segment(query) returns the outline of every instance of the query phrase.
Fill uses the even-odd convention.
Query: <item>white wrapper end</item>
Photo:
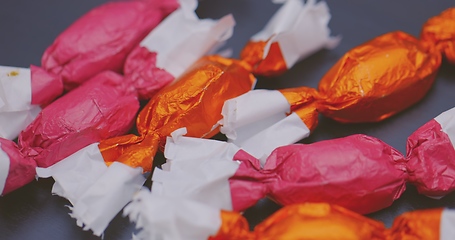
[[[36,168],[37,174],[38,177],[43,178],[53,177],[55,181],[53,186],[52,193],[68,199],[73,204],[77,201],[84,192],[108,169],[99,150],[98,143],[94,143],[80,150],[48,168]]]
[[[270,40],[265,47],[263,59],[267,56],[270,46],[273,42],[278,42],[288,69],[292,67],[297,61],[306,57],[323,48],[332,48],[336,47],[341,39],[340,37],[330,37],[330,30],[328,27],[328,23],[331,17],[327,4],[323,1],[307,0],[305,5],[303,0],[287,0],[284,4],[270,20],[263,30],[254,35],[251,39],[253,41],[265,41]]]
[[[16,138],[23,129],[33,121],[41,110],[40,106],[32,105],[31,102],[32,95],[31,82],[31,74],[30,69],[26,68],[8,67],[0,66],[0,137],[11,140]]]
[[[0,195],[2,195],[6,182],[7,177],[8,175],[10,164],[10,159],[8,155],[3,151],[0,143]]]
[[[232,144],[220,141],[204,139],[184,137],[179,137],[178,139],[168,138],[165,147],[165,156],[168,162],[163,166],[163,170],[155,168],[152,178],[153,182],[152,187],[152,193],[155,195],[178,197],[182,197],[194,200],[219,208],[230,210],[232,209],[232,201],[230,193],[229,178],[233,176],[239,167],[239,162],[233,161],[233,157],[239,148]]]
[[[220,131],[226,135],[229,141],[240,147],[255,157],[264,161],[269,154],[277,147],[294,143],[308,136],[310,132],[308,128],[296,114],[287,115],[290,111],[290,105],[284,96],[278,90],[253,90],[238,97],[226,101],[222,110],[223,119],[218,122],[221,126]]]
[[[448,209],[444,209],[442,212],[440,222],[440,240],[451,240],[455,239],[455,210]]]
[[[218,231],[221,225],[220,211],[218,209],[186,199],[155,196],[151,195],[148,189],[142,189],[125,208],[123,214],[129,216],[131,222],[135,222],[138,229],[142,229],[134,239],[159,240],[175,240],[179,239],[192,240],[208,239],[210,235],[215,235]]]
[[[440,124],[442,129],[448,136],[451,142],[454,147],[455,139],[455,107],[451,109],[446,111],[440,114],[436,117],[434,119]]]
[[[228,137],[232,142],[242,137],[242,133],[246,131],[250,132],[258,132],[258,129],[264,128],[257,122],[264,121],[276,122],[276,120],[284,118],[290,111],[290,105],[284,96],[278,90],[253,90],[232,99],[225,101],[222,110],[223,119],[218,122],[222,125],[220,131]],[[244,131],[239,131],[240,128],[246,130]],[[247,137],[252,134],[246,133]]]
[[[187,68],[201,57],[221,45],[232,36],[235,21],[232,15],[227,15],[219,20],[205,19],[200,20],[194,11],[197,6],[197,1],[192,1],[184,3],[188,1],[182,1],[181,7],[172,13],[165,19],[142,41],[140,45],[145,47],[152,52],[157,52],[157,66],[164,69],[175,77],[179,77]]]
[[[58,163],[46,169],[41,168],[37,168],[37,173],[39,177],[48,177],[52,176],[56,182],[53,188],[53,193],[66,198],[73,204],[71,216],[77,220],[77,224],[87,230],[91,229],[94,234],[98,236],[102,234],[109,223],[133,197],[134,193],[140,189],[145,181],[141,168],[134,169],[119,162],[115,162],[108,167],[105,164],[101,154],[98,149],[98,142],[84,148]]]
[[[272,151],[278,147],[287,145],[295,143],[304,138],[309,137],[310,131],[300,118],[296,113],[293,113],[288,116],[284,118],[265,129],[253,135],[239,143],[235,143],[247,152],[260,160],[262,166],[264,165],[268,157]]]

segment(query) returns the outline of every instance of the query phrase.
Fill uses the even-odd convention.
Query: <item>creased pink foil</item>
[[[311,144],[295,144],[276,148],[268,158],[266,164],[261,168],[258,160],[242,150],[237,153],[233,159],[241,162],[239,169],[230,180],[233,209],[241,211],[251,206],[264,196],[268,196],[280,204],[285,205],[306,202],[327,202],[339,205],[363,214],[369,213],[382,209],[391,205],[395,199],[399,198],[405,189],[408,182],[416,185],[419,192],[428,196],[439,197],[455,190],[455,150],[448,136],[437,121],[431,120],[411,135],[408,139],[407,158],[387,144],[376,138],[359,134],[337,139],[323,141]]]
[[[53,44],[44,52],[41,63],[43,68],[48,71],[61,76],[64,83],[65,89],[72,89],[96,74],[105,70],[109,70],[121,72],[126,56],[160,21],[179,6],[176,0],[132,0],[130,1],[119,1],[107,3],[91,10],[76,21],[57,37]]]
[[[37,117],[19,136],[17,146],[14,142],[4,139],[0,139],[3,149],[10,159],[10,168],[4,192],[10,191],[22,186],[34,179],[36,166],[47,167],[52,165],[82,148],[100,140],[127,133],[133,125],[139,106],[139,102],[136,90],[132,83],[126,82],[122,76],[109,70],[99,74],[77,88],[51,103],[41,111]]]
[[[174,77],[169,73],[162,69],[150,66],[156,66],[156,57],[157,53],[151,52],[145,47],[138,46],[129,54],[125,63],[124,70],[125,78],[127,78],[127,81],[135,83],[138,93],[140,99],[150,99],[158,90],[167,85],[174,80]],[[148,84],[145,87],[144,84]]]
[[[63,84],[61,79],[58,75],[51,73],[47,72],[43,69],[36,66],[32,65],[30,66],[31,74],[31,89],[32,91],[31,104],[37,105],[41,105],[42,108],[51,102],[63,93]]]

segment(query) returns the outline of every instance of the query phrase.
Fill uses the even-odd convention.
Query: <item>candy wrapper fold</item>
[[[3,192],[6,182],[6,178],[7,178],[10,165],[10,160],[8,156],[4,151],[0,151],[0,192]],[[1,145],[0,143],[0,147],[1,149]]]
[[[360,134],[308,144],[294,144],[276,148],[269,156],[262,167],[257,160],[241,148],[231,160],[240,163],[236,172],[229,179],[232,201],[232,210],[241,211],[251,206],[264,196],[268,196],[273,200],[283,205],[288,205],[297,203],[322,201],[339,205],[363,214],[370,213],[387,207],[404,192],[407,182],[415,185],[420,193],[433,197],[441,197],[455,190],[455,165],[452,160],[455,155],[455,148],[451,142],[454,108],[441,114],[418,129],[408,139],[406,157],[395,149],[378,139]],[[215,166],[217,155],[213,154],[208,158],[202,158],[194,161],[190,158],[181,157],[187,172],[200,171],[202,165]],[[158,176],[151,177],[159,182],[163,188],[173,186],[176,190],[185,188],[186,180],[181,178],[177,182]],[[161,189],[159,193],[163,195],[170,194],[194,199],[192,191],[177,191]],[[192,145],[187,142],[204,140],[201,139],[188,139],[175,143],[171,148],[187,148]],[[191,189],[202,191],[203,186],[210,186],[207,182],[193,182]],[[174,175],[173,167],[166,169],[169,175]],[[180,176],[190,179],[188,174]],[[208,205],[212,202],[201,200]],[[177,162],[175,157],[171,162]],[[210,168],[204,170],[210,173]],[[210,152],[209,148],[203,152]]]
[[[240,146],[248,152],[263,162],[268,155],[277,147],[294,143],[309,135],[310,131],[303,121],[295,113],[291,113],[290,105],[285,97],[279,91],[257,89],[259,90],[253,90],[238,97],[226,101],[223,106],[222,112],[223,118],[217,123],[221,125],[220,132],[226,135],[228,141]]]
[[[148,0],[133,0],[104,4],[93,9],[76,21],[56,38],[53,44],[44,52],[42,59],[42,68],[31,65],[30,69],[1,67],[0,73],[1,77],[0,114],[0,122],[8,123],[8,128],[0,129],[0,136],[11,140],[17,137],[24,128],[33,121],[41,109],[63,94],[64,88],[67,90],[72,89],[105,70],[110,70],[121,72],[125,60],[130,51],[144,38],[146,34],[158,24],[161,20],[178,7],[178,3],[173,0],[160,1]],[[14,79],[21,81],[10,81]]]
[[[225,100],[231,99],[249,91],[254,86],[255,78],[252,74],[256,69],[261,58],[249,59],[241,58],[240,60],[224,58],[219,56],[211,56],[201,59],[189,70],[185,72],[181,79],[158,92],[155,98],[152,98],[138,116],[137,125],[139,136],[125,136],[100,142],[100,148],[106,162],[120,161],[133,167],[140,166],[146,171],[151,171],[151,159],[159,149],[164,147],[166,138],[175,130],[182,127],[186,127],[188,131],[188,136],[209,138],[213,136],[220,130],[216,124],[221,118],[220,113]],[[251,51],[252,55],[259,56],[255,50],[250,48],[251,42],[243,50],[247,52]],[[279,14],[280,9],[275,16],[279,15],[277,20],[287,22],[285,15]],[[288,32],[301,31],[296,29],[283,28],[276,31]],[[268,69],[272,72],[276,70],[272,67]],[[277,34],[277,32],[271,32],[268,34]],[[205,101],[211,101],[210,106]],[[281,60],[275,59],[276,64]],[[286,8],[286,4],[279,9]],[[302,8],[298,11],[305,12]],[[315,51],[321,48],[315,47]]]
[[[331,18],[327,4],[323,1],[316,2],[315,0],[306,1],[296,0],[291,0],[285,2],[269,21],[263,30],[254,35],[246,47],[242,50],[241,57],[254,66],[254,73],[260,75],[268,76],[281,74],[291,67],[300,60],[309,56],[319,50],[325,48],[332,48],[336,47],[341,39],[340,37],[330,37],[330,30],[328,27],[328,23]]]
[[[104,4],[91,10],[78,19],[56,38],[52,45],[47,48],[43,55],[41,62],[42,66],[45,70],[61,76],[65,85],[65,89],[69,90],[79,85],[83,82],[100,72],[108,70],[121,72],[125,59],[132,49],[164,18],[178,7],[178,2],[174,0],[133,0],[113,2]]]
[[[168,160],[166,164],[162,166],[163,170],[158,168],[154,169],[152,181],[152,193],[158,195],[174,196],[172,195],[182,196],[182,192],[186,192],[192,195],[192,199],[199,199],[211,202],[211,205],[224,209],[230,209],[232,205],[228,181],[229,177],[237,171],[239,164],[230,160],[239,149],[234,145],[223,142],[200,139],[191,140],[180,136],[174,136],[167,139],[165,151],[165,156]],[[190,167],[186,166],[187,163],[193,164]],[[188,167],[193,171],[187,171]],[[186,162],[185,159],[192,159]],[[161,182],[160,179],[167,179]],[[185,180],[184,185],[181,179]],[[170,191],[163,193],[160,191]]]
[[[77,220],[77,224],[85,230],[92,230],[95,235],[100,236],[104,231],[110,222],[123,207],[131,200],[131,196],[141,188],[145,181],[145,179],[142,175],[142,169],[133,169],[119,162],[113,164],[97,179],[95,183],[86,190],[78,199],[71,208],[72,212],[69,214]]]
[[[152,196],[148,189],[141,189],[134,197],[132,202],[124,210],[123,215],[129,217],[131,221],[135,222],[137,227],[142,229],[136,237],[139,239],[160,239],[164,240],[183,239],[193,240],[206,239],[211,235],[215,235],[221,224],[220,214],[218,210],[214,208],[209,208],[204,205],[194,201],[186,201],[185,199],[173,198],[167,198]]]
[[[187,135],[208,138],[214,136],[219,130],[215,125],[221,118],[221,111],[224,101],[238,96],[251,90],[256,80],[252,72],[253,67],[243,60],[230,59],[215,55],[203,57],[190,67],[172,83],[161,89],[151,98],[149,102],[138,115],[136,124],[138,135],[129,134],[100,141],[98,147],[105,162],[109,166],[117,162],[123,163],[133,169],[140,167],[146,172],[150,172],[156,151],[163,149],[167,137],[171,135],[174,131],[183,127],[187,128]],[[200,42],[206,45],[208,40],[212,39],[215,47],[222,40],[229,36],[229,31],[223,30],[227,26],[225,21],[230,22],[229,16],[219,21],[210,31],[214,31],[218,37],[206,39]],[[226,177],[212,175],[207,176],[218,177],[220,182],[226,181]],[[235,169],[235,165],[228,163],[229,169]],[[194,47],[194,49],[206,49],[201,47]],[[203,27],[207,22],[201,22]],[[156,53],[157,59],[160,53]],[[62,186],[67,184],[58,183]],[[164,25],[168,21],[163,21]],[[117,209],[110,210],[117,211]]]
[[[432,86],[441,63],[440,43],[437,37],[432,38],[423,33],[421,40],[403,32],[396,31],[381,35],[350,50],[325,74],[319,83],[318,88],[301,87],[278,90],[283,95],[269,100],[278,103],[286,98],[288,106],[287,113],[296,113],[310,132],[316,129],[319,113],[335,120],[348,123],[381,121],[409,107],[422,99]],[[244,97],[240,95],[237,99],[228,101],[224,107],[223,114],[224,119],[220,122],[222,132],[226,134],[229,140],[241,146],[252,155],[263,160],[265,156],[257,156],[254,149],[246,147],[259,139],[265,139],[266,135],[256,139],[249,144],[242,143],[242,137],[236,135],[244,133],[251,136],[251,131],[267,122],[269,126],[279,122],[281,118],[272,119],[271,115],[262,115],[257,113],[261,108],[264,99],[260,94],[246,93]],[[453,27],[442,31],[441,27],[446,25],[438,20],[439,25],[435,24],[434,29],[438,29],[438,38],[448,38],[447,42],[453,41],[451,37]],[[443,18],[449,26],[455,19],[450,19],[449,9],[439,16],[432,18],[423,28],[423,32],[433,28],[427,26],[435,19]],[[269,25],[264,29],[264,33],[293,23],[284,22]],[[295,142],[307,136],[309,134],[296,135]],[[256,62],[256,58],[243,56],[249,61]],[[243,119],[248,119],[248,126],[243,129],[239,127],[246,124]],[[234,101],[244,101],[234,108]],[[297,1],[287,1],[286,4],[297,4]],[[257,148],[262,148],[261,144],[256,143]],[[288,131],[298,133],[289,127]],[[315,4],[310,0],[307,5]],[[235,112],[240,111],[242,116]]]
[[[198,239],[244,239],[248,240],[265,239],[353,239],[387,239],[386,229],[383,224],[340,207],[323,203],[310,203],[288,206],[279,210],[259,224],[251,232],[245,218],[239,213],[224,211],[186,199],[160,198],[152,195],[145,189],[139,192],[131,203],[125,207],[124,214],[129,216],[130,220],[136,223],[136,227],[140,229],[137,239],[166,239],[167,234],[173,234],[176,229],[182,229],[186,231],[179,231],[179,235],[171,236],[180,239],[193,239],[195,232],[199,233]],[[196,224],[208,218],[212,219],[211,229],[201,224]],[[196,210],[197,220],[182,216],[193,216]],[[192,229],[186,229],[189,224]],[[180,221],[174,221],[177,217]]]
[[[429,44],[435,44],[437,49],[444,54],[446,58],[450,63],[455,64],[455,33],[453,30],[455,27],[455,8],[449,8],[441,13],[440,15],[430,18],[424,25],[421,32],[421,39],[424,41],[429,42]]]
[[[199,19],[194,12],[197,5],[193,0],[183,0],[181,7],[172,13],[142,40],[140,44],[127,57],[124,68],[124,72],[128,80],[134,83],[141,99],[150,99],[158,90],[176,80],[192,64],[204,55],[213,50],[218,46],[224,44],[226,40],[231,37],[235,22],[232,15],[227,15],[218,20],[208,19]],[[155,66],[158,68],[150,68],[150,66]]]
[[[70,215],[77,220],[77,224],[87,230],[92,230],[95,235],[100,236],[109,223],[122,208],[130,201],[133,194],[142,187],[145,180],[141,169],[134,169],[119,163],[115,163],[109,167],[105,164],[101,155],[98,149],[98,143],[94,143],[80,150],[66,159],[48,168],[37,168],[37,175],[42,178],[47,177],[52,177],[55,181],[52,191],[52,193],[68,199],[72,205]]]
[[[17,68],[0,66],[0,137],[11,140],[16,138],[21,130],[25,128],[30,123],[31,123],[36,116],[41,111],[40,107],[36,105],[32,105],[32,94],[31,71],[27,68]]]
[[[103,139],[125,133],[130,129],[139,107],[139,103],[135,90],[124,81],[122,76],[112,72],[102,72],[82,85],[48,105],[37,115],[36,119],[25,128],[19,136],[17,143],[9,140],[0,138],[4,150],[8,145],[7,153],[11,162],[7,180],[8,192],[24,185],[35,178],[35,166],[48,167],[69,156],[81,148]]]
[[[104,195],[110,196],[118,193],[115,192],[123,192],[123,198],[119,199],[112,205],[104,205],[104,198],[100,199],[97,198],[98,194],[95,189],[102,188],[102,184],[107,184],[99,179],[99,175],[112,171],[111,167],[113,163],[109,163],[109,168],[106,163],[100,164],[100,161],[91,161],[84,168],[83,164],[87,159],[88,156],[95,156],[99,159],[106,160],[101,154],[100,149],[97,142],[96,145],[92,145],[82,149],[78,153],[68,156],[55,165],[50,167],[50,169],[38,169],[38,177],[53,177],[56,181],[53,192],[57,194],[68,198],[73,205],[73,215],[85,229],[92,229],[97,236],[102,233],[110,220],[122,209],[117,207],[127,205],[126,199],[130,199],[135,191],[131,191],[129,185],[115,183],[115,186],[105,189]],[[192,42],[193,52],[194,57],[181,61],[181,67],[188,64],[196,57],[204,55],[212,47],[226,40],[225,32],[229,33],[232,29],[234,22],[230,15],[220,20],[214,20],[206,21],[186,18],[187,15],[194,16],[187,12],[194,9],[185,8],[174,12],[169,17],[171,21],[164,21],[148,35],[152,38],[147,39],[147,44],[162,46],[163,42],[174,44],[176,48],[182,48],[179,43],[185,40]],[[143,89],[147,89],[146,95],[153,95],[156,88],[140,88],[138,86],[150,79],[142,78],[134,78],[129,75],[124,78],[126,83],[133,82],[134,88],[140,96]],[[126,61],[131,60],[130,64],[135,63],[139,70],[144,68],[146,72],[156,64],[148,65],[148,59],[136,59],[137,55],[133,55]],[[174,34],[159,34],[162,29],[170,29],[182,22],[186,22],[187,29],[181,32],[181,36]],[[94,205],[99,206],[105,206],[98,211],[89,211],[91,216],[87,216],[86,209],[89,200],[95,202]],[[135,167],[128,166],[121,164],[123,166],[120,170],[117,166],[115,172],[120,171],[129,176],[128,172],[137,172]],[[72,187],[77,179],[85,175],[91,176],[84,179],[81,184],[76,187]],[[194,41],[202,36],[209,35],[214,32],[214,37],[201,41]],[[251,79],[247,78],[248,84],[241,85],[237,88],[243,89],[244,88],[251,89]],[[161,53],[158,48],[156,53],[147,53],[157,56],[163,56],[170,53],[165,51]],[[153,78],[159,81],[164,79],[155,75]],[[138,76],[143,76],[148,73],[140,72]],[[123,119],[117,119],[111,123],[122,120]],[[156,67],[153,71],[157,70],[162,71]],[[163,69],[162,72],[167,71],[167,69]],[[175,84],[180,84],[177,80]],[[78,89],[74,89],[70,94]],[[115,163],[116,166],[121,163]],[[131,85],[128,89],[132,89]],[[154,98],[161,98],[158,96]]]

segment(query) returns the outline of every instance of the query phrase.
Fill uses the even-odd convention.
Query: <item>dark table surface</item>
[[[430,17],[438,14],[444,9],[455,6],[454,0],[428,0],[374,1],[352,0],[326,0],[333,16],[329,25],[334,35],[342,35],[343,39],[337,49],[320,51],[299,63],[283,75],[275,78],[259,78],[257,88],[275,89],[300,86],[316,87],[321,77],[346,51],[372,38],[387,32],[399,29],[418,37],[422,25]],[[107,0],[43,0],[39,1],[23,0],[2,0],[0,4],[0,65],[27,67],[31,64],[39,65],[42,52],[53,42],[54,38],[76,19],[93,7]],[[6,196],[0,198],[0,239],[100,239],[76,226],[75,220],[68,215],[69,209],[64,206],[70,203],[62,198],[50,195],[53,179],[40,179]],[[360,133],[367,134],[381,139],[404,153],[407,137],[420,126],[444,111],[455,106],[455,67],[443,62],[434,85],[425,98],[415,105],[399,114],[379,123],[357,124],[341,124],[321,116],[317,130],[303,143],[308,143]],[[229,40],[227,46],[233,49],[233,56],[237,57],[241,49],[251,36],[262,28],[268,19],[280,7],[267,0],[201,0],[197,12],[200,17],[218,18],[232,12],[237,22],[233,38]],[[409,185],[403,195],[391,206],[386,209],[367,215],[390,226],[394,218],[404,212],[416,209],[455,206],[455,193],[450,194],[439,200],[431,199],[418,194],[414,187]],[[119,214],[111,223],[105,233],[104,239],[130,239],[135,227]],[[245,214],[252,227],[281,207],[264,198],[255,206],[247,210]]]

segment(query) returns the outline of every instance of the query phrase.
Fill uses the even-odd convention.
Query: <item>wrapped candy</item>
[[[388,238],[386,238],[392,240],[407,239],[439,239],[444,240],[453,239],[455,236],[455,232],[453,226],[455,223],[455,211],[451,209],[434,208],[436,209],[414,210],[400,215],[395,219],[391,228],[386,231]]]
[[[127,133],[133,125],[139,106],[139,98],[140,94],[151,95],[160,86],[159,82],[163,76],[173,76],[166,71],[166,64],[160,64],[164,69],[155,66],[155,62],[146,61],[136,65],[155,73],[146,80],[135,78],[124,77],[111,71],[102,72],[87,82],[53,102],[41,111],[36,119],[20,134],[17,144],[1,138],[2,148],[6,154],[4,158],[6,162],[11,162],[10,166],[3,169],[2,176],[8,176],[5,187],[1,192],[5,194],[33,180],[35,175],[35,166],[48,167],[67,157],[78,150],[101,140]],[[200,20],[194,15],[195,5],[182,4],[181,8],[172,13],[167,20],[162,22],[159,26],[172,27],[185,21],[187,29],[179,34],[165,34],[161,31],[153,31],[148,35],[153,39],[147,42],[152,46],[166,44],[182,51],[188,46],[180,46],[182,40],[193,42],[194,47],[203,46],[193,51],[194,57],[180,60],[180,67],[188,67],[197,56],[201,56],[208,52],[211,48],[223,42],[230,36],[234,23],[232,16],[228,15],[218,21],[208,19]],[[195,35],[200,36],[205,34],[212,37],[202,42],[194,42]],[[169,54],[158,50],[152,55],[159,56]],[[140,58],[135,61],[140,62]]]
[[[41,110],[41,106],[45,106],[62,93],[63,89],[62,83],[58,76],[47,72],[42,69],[32,65],[30,68],[23,68],[0,66],[0,137],[11,140],[16,138],[21,130],[25,128],[28,124],[32,122]]]
[[[213,136],[219,131],[215,125],[221,118],[221,109],[225,100],[233,98],[251,90],[256,80],[253,74],[259,63],[252,64],[244,60],[238,60],[214,55],[201,58],[179,78],[173,83],[158,91],[141,111],[137,118],[137,127],[138,135],[132,134],[109,139],[91,145],[47,169],[39,169],[37,174],[41,177],[53,177],[56,182],[54,192],[64,196],[70,196],[70,200],[74,206],[72,215],[87,229],[92,229],[96,235],[100,235],[109,222],[132,197],[131,189],[138,189],[142,184],[132,185],[130,179],[136,179],[141,173],[140,169],[144,172],[151,172],[153,159],[157,151],[164,146],[167,137],[175,130],[185,126],[191,136],[208,138]],[[312,28],[304,28],[309,21],[314,22],[316,29],[327,28],[325,21],[318,21],[328,17],[328,8],[324,2],[309,1],[305,4],[301,1],[287,1],[277,13],[282,13],[284,8],[294,14],[282,14],[280,19],[275,18],[269,23],[278,27],[270,27],[269,36],[280,35],[286,33],[288,41],[298,41],[303,31],[310,35]],[[311,53],[338,40],[329,37],[329,30],[324,31],[314,31],[316,36],[324,40],[322,46],[320,41],[307,43],[310,45],[314,43]],[[82,171],[88,178],[78,184],[77,188],[72,187],[72,183]],[[71,166],[88,165],[93,165],[99,168],[88,171],[84,168],[79,169]],[[298,53],[305,57],[309,52],[307,47]],[[266,59],[269,55],[262,53],[258,60]],[[280,28],[280,21],[287,23],[286,28]],[[298,21],[289,21],[288,16],[296,17]],[[114,180],[117,184],[106,184]],[[100,192],[104,192],[103,197],[99,197]],[[107,165],[97,164],[104,161]],[[288,55],[284,51],[279,54]],[[295,51],[289,54],[294,55]]]
[[[236,98],[228,100],[223,108],[223,118],[219,123],[221,127],[221,132],[225,134],[230,142],[240,145],[252,155],[263,160],[267,157],[256,154],[267,148],[271,151],[276,147],[293,143],[309,135],[316,127],[318,123],[318,113],[338,121],[349,123],[372,122],[380,121],[401,111],[421,100],[432,86],[441,62],[441,52],[444,52],[449,60],[455,44],[455,9],[448,9],[439,15],[428,20],[422,29],[422,38],[419,40],[408,34],[398,31],[384,34],[354,48],[347,52],[325,75],[320,81],[317,89],[304,87],[276,90],[254,90]]]
[[[390,206],[395,199],[399,198],[405,189],[408,182],[415,185],[419,193],[436,198],[441,197],[455,190],[455,165],[452,160],[455,156],[454,144],[455,140],[453,129],[455,112],[455,107],[441,114],[418,129],[408,138],[406,157],[387,144],[378,139],[360,134],[308,144],[296,144],[279,147],[270,154],[263,167],[258,160],[234,144],[213,140],[183,137],[181,132],[177,132],[167,141],[165,156],[169,161],[160,169],[156,168],[152,177],[153,182],[152,189],[153,194],[191,198],[223,209],[241,211],[253,205],[260,199],[266,196],[283,205],[306,202],[326,202],[339,205],[362,214],[370,213]]]
[[[435,239],[448,240],[454,238],[455,211],[448,209],[436,209],[418,210],[405,213],[395,218],[392,228],[386,229],[384,224],[338,206],[325,203],[304,203],[287,206],[282,208],[254,227],[253,231],[250,231],[247,221],[240,213],[225,211],[183,198],[159,197],[151,195],[148,190],[143,189],[136,195],[131,203],[125,207],[124,212],[136,225],[140,230],[135,239],[207,239],[214,240],[243,239],[247,240],[262,239],[359,239],[393,240],[404,239]]]
[[[93,9],[82,16],[57,37],[51,46],[46,49],[42,57],[41,63],[43,68],[47,71],[61,76],[64,83],[65,89],[69,90],[79,85],[83,82],[100,72],[107,70],[121,72],[126,58],[133,48],[137,46],[142,39],[170,13],[179,7],[179,3],[174,0],[130,0],[128,1],[120,1],[107,3]]]
[[[28,68],[0,67],[0,86],[2,90],[0,94],[0,137],[11,140],[16,138],[23,129],[33,121],[41,109],[58,97],[66,90],[73,89],[102,71],[109,70],[121,73],[126,58],[133,48],[164,18],[178,7],[178,2],[174,0],[132,0],[107,3],[93,9],[81,17],[57,37],[54,42],[44,53],[42,59],[42,68],[33,65]],[[155,77],[163,79],[155,88],[165,85],[169,80],[164,81],[164,76]]]
[[[421,34],[421,39],[432,44],[436,43],[436,48],[445,55],[446,59],[451,63],[455,64],[455,44],[454,40],[455,38],[455,34],[452,29],[455,24],[455,8],[451,8],[444,11],[439,15],[429,19],[424,25]]]

